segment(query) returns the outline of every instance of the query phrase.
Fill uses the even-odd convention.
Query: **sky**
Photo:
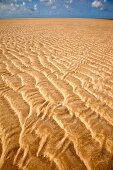
[[[113,19],[113,0],[0,0],[0,18],[46,18],[54,17],[58,18],[62,17],[69,18],[71,17],[76,18],[108,18]]]

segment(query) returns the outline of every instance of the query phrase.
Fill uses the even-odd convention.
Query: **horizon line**
[[[3,19],[100,19],[113,20],[113,18],[108,18],[104,17],[106,18],[102,17],[104,18],[98,17],[8,17],[10,18],[6,17],[2,17],[4,18],[0,18],[0,20]]]

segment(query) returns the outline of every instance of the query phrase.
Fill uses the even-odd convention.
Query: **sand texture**
[[[11,20],[0,20],[0,170],[113,170],[113,21],[109,20],[83,19],[13,19]]]

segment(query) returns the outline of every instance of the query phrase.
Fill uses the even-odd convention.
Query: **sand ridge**
[[[109,20],[83,19],[17,19],[13,20],[0,20],[0,156],[0,169],[3,170],[86,170],[113,170],[113,164],[113,82],[113,22]]]

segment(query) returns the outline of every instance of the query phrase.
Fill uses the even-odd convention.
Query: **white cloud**
[[[71,4],[73,1],[74,0],[69,0],[67,1]]]
[[[55,10],[57,7],[54,5],[50,8],[53,9]]]
[[[15,0],[0,0],[0,3],[7,4],[9,4],[15,2]]]
[[[33,7],[34,10],[37,10],[38,7],[36,3]]]
[[[93,8],[98,8],[102,9],[103,8],[103,4],[102,1],[98,0],[94,0],[91,5]]]
[[[71,9],[71,5],[73,2],[73,0],[66,0],[64,5],[66,9],[70,10]]]
[[[24,7],[26,4],[25,2],[22,3]]]
[[[0,1],[0,14],[1,18],[3,16],[10,17],[8,16],[13,16],[17,17],[21,15],[21,16],[24,15],[22,16],[26,15],[30,15],[34,13],[37,13],[38,12],[38,8],[37,4],[34,4],[33,7],[28,7],[26,4],[26,0],[22,1],[20,4],[16,3],[15,4],[15,0],[13,0],[11,1],[9,2],[11,3],[7,2],[9,3],[4,3]]]
[[[69,6],[68,4],[67,4],[65,4],[65,8],[67,8],[68,10]]]
[[[40,2],[42,2],[46,5],[51,6],[55,5],[55,0],[40,0]]]

